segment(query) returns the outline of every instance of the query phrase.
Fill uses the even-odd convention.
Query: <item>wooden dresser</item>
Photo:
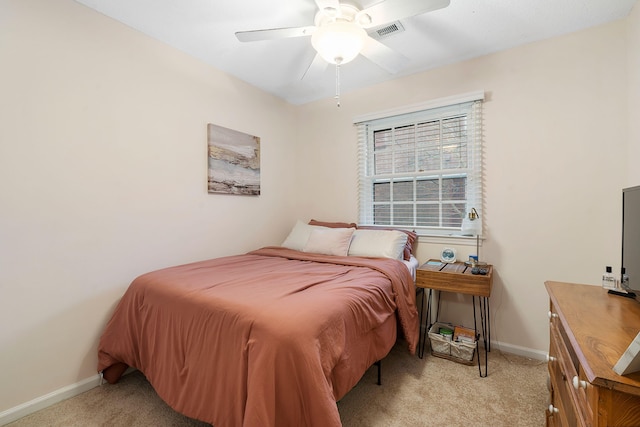
[[[608,426],[640,426],[640,372],[624,376],[617,375],[612,368],[640,330],[640,303],[628,298],[612,295],[599,286],[551,282],[545,282],[550,299],[550,342],[548,367],[550,376],[550,404],[546,412],[547,426]]]

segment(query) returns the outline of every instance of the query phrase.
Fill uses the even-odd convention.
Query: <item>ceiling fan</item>
[[[389,72],[394,74],[401,70],[408,61],[408,58],[369,36],[365,31],[395,21],[446,7],[450,4],[450,0],[384,0],[369,7],[362,9],[352,4],[339,2],[339,0],[315,0],[319,9],[315,16],[314,25],[310,26],[241,31],[235,33],[239,41],[247,42],[294,37],[311,36],[311,44],[318,53],[303,76],[316,75],[325,70],[328,64],[334,64],[338,67],[352,60],[360,54]]]

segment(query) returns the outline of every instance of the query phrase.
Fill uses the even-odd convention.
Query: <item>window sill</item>
[[[422,234],[418,233],[418,243],[439,244],[448,244],[458,246],[476,246],[478,243],[478,239],[474,236],[450,235],[436,235]],[[479,238],[479,245],[482,246],[482,243],[485,238],[481,235]]]

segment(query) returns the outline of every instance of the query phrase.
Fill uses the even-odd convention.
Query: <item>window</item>
[[[404,227],[414,229],[425,234],[460,234],[463,220],[473,207],[481,213],[482,201],[481,186],[482,94],[469,94],[462,102],[438,101],[440,105],[401,113],[393,112],[387,116],[382,113],[373,118],[357,121],[359,149],[359,222],[363,224]]]

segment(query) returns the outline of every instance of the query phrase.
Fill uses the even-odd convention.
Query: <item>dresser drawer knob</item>
[[[581,381],[577,375],[572,378],[573,387],[577,390],[580,388],[586,389],[587,387],[587,381],[582,380]]]
[[[549,319],[557,318],[558,316],[558,314],[556,313],[551,312],[553,311],[549,311],[548,314]]]
[[[548,409],[551,414],[557,414],[559,412],[558,408],[554,407],[553,404],[550,404]]]

